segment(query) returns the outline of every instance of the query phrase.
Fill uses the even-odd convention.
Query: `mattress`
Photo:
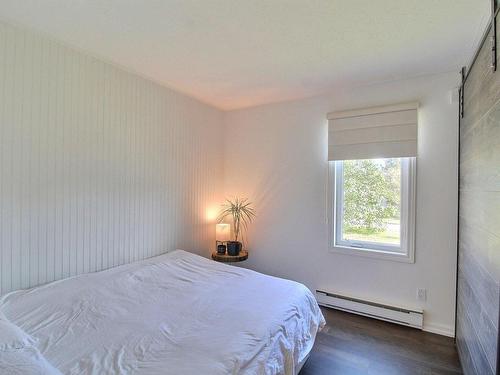
[[[312,348],[316,334],[324,326],[324,319],[312,293],[302,284],[261,274],[250,270],[218,263],[181,250],[177,250],[167,254],[100,272],[82,275],[26,290],[12,292],[0,298],[0,308],[8,319],[39,340],[37,346],[44,357],[64,374],[295,374]]]

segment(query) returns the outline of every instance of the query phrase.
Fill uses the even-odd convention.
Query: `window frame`
[[[330,226],[329,227],[329,247],[331,252],[369,257],[409,263],[414,263],[415,259],[415,219],[416,197],[416,157],[405,157],[401,158],[401,209],[400,246],[376,243],[365,241],[348,241],[342,239],[342,233],[343,197],[342,190],[338,188],[338,184],[341,184],[343,180],[343,161],[329,161],[329,195],[331,203],[329,209]]]

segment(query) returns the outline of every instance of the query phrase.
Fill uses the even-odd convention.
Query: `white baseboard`
[[[319,305],[328,307],[348,312],[394,323],[419,329],[423,329],[423,310],[410,309],[399,306],[394,306],[372,301],[358,299],[351,296],[341,295],[320,290],[316,290],[316,298]]]
[[[424,320],[423,332],[424,331],[454,338],[455,336],[454,327],[451,327],[447,325],[439,324],[428,323],[426,324]]]

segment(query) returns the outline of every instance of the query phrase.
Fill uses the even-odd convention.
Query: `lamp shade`
[[[216,241],[224,242],[229,241],[230,237],[230,224],[216,224]]]

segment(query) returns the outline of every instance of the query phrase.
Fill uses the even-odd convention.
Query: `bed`
[[[304,363],[313,345],[317,333],[323,326],[325,321],[312,293],[302,284],[261,274],[250,270],[218,263],[181,250],[177,250],[157,257],[95,273],[86,274],[26,290],[12,292],[0,298],[0,309],[7,319],[37,340],[36,347],[47,361],[65,374],[296,374]]]

